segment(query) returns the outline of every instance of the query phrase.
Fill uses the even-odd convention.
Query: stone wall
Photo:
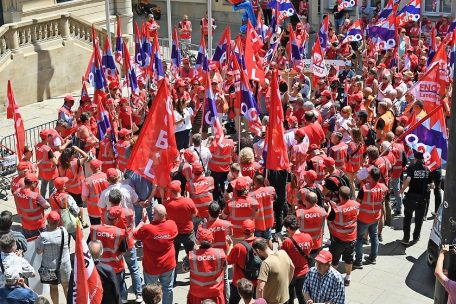
[[[12,79],[16,99],[20,106],[24,105],[72,92],[81,88],[81,79],[84,74],[91,55],[92,50],[91,46],[84,42],[72,39],[63,41],[62,39],[47,42],[43,42],[23,48],[4,59],[0,64],[0,100],[6,100],[6,88],[7,80]],[[0,111],[5,110],[3,101],[0,105]]]

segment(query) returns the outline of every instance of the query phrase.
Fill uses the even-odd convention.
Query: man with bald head
[[[144,213],[142,220],[135,229],[133,235],[136,240],[142,241],[143,245],[143,258],[144,280],[146,285],[149,284],[160,282],[162,286],[163,296],[163,304],[173,304],[173,284],[176,265],[174,241],[178,233],[178,229],[174,221],[166,219],[166,208],[161,204],[154,206],[154,215],[152,223],[146,224],[148,214]]]

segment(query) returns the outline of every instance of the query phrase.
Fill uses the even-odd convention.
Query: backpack
[[[350,182],[347,176],[346,176],[341,170],[339,175],[335,174],[331,174],[330,177],[336,177],[339,181],[339,188],[343,186],[346,186],[350,188]]]
[[[246,242],[247,241],[242,241],[241,243],[247,250],[247,254],[245,260],[245,267],[243,271],[244,273],[245,278],[249,280],[256,280],[258,277],[262,261],[259,256],[256,255],[251,245]]]
[[[368,131],[367,135],[365,139],[365,145],[366,147],[372,145],[376,145],[376,133],[374,129],[368,123]]]

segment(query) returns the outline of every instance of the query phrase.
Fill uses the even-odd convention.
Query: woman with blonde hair
[[[256,173],[261,169],[261,165],[260,165],[256,162],[255,162],[253,149],[249,147],[245,147],[240,151],[239,155],[239,159],[241,170],[242,177],[243,176],[247,176],[251,178],[253,178]]]

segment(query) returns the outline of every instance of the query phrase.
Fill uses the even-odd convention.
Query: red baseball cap
[[[63,189],[66,183],[69,179],[66,177],[57,177],[54,181],[54,187],[59,190]]]
[[[235,190],[241,191],[244,190],[248,189],[250,185],[248,181],[245,179],[241,177],[240,177],[236,180],[235,185]]]
[[[117,82],[110,82],[108,87],[109,87],[110,90],[117,89],[118,89],[119,85]]]
[[[328,97],[326,98],[331,98],[332,96],[331,92],[328,90],[324,90],[321,94],[321,96]]]
[[[66,95],[64,98],[64,101],[75,101],[75,98],[74,97],[70,95]]]
[[[320,148],[315,144],[311,144],[309,148],[309,151],[317,150]]]
[[[103,162],[100,160],[96,159],[92,159],[89,163],[90,167],[95,168],[99,168],[102,166]]]
[[[49,134],[49,133],[48,129],[44,129],[40,131],[39,134],[41,139],[46,139]]]
[[[122,103],[120,104],[127,103],[129,102],[128,98],[124,97],[123,96],[120,100],[120,103]]]
[[[48,222],[50,222],[55,223],[60,222],[61,216],[60,218],[60,214],[56,211],[52,211],[48,214],[47,214],[46,218]]]
[[[189,163],[192,163],[196,161],[197,159],[196,160],[196,155],[194,154],[192,150],[188,149],[187,149],[185,150],[184,151],[183,156],[185,160]]]
[[[321,263],[326,264],[331,262],[332,260],[332,255],[329,251],[325,250],[321,250],[317,256],[316,255],[315,260]]]
[[[174,180],[170,182],[167,187],[168,190],[174,192],[180,192],[181,190],[181,182],[177,180]]]
[[[28,173],[25,175],[25,179],[31,182],[38,182],[38,178],[36,174],[32,173]]]
[[[204,172],[204,169],[200,162],[196,162],[192,164],[192,172],[200,174]]]
[[[298,121],[297,117],[292,115],[293,116],[288,117],[287,120],[288,124],[291,125],[296,124]]]
[[[312,181],[315,181],[317,178],[317,173],[313,170],[309,170],[304,173],[304,177]]]
[[[119,132],[118,134],[123,137],[127,136],[127,135],[132,133],[132,131],[128,129],[124,128],[122,128]]]
[[[118,206],[114,206],[109,210],[107,215],[109,219],[114,220],[120,218],[122,215],[122,207]]]
[[[214,241],[214,237],[212,231],[208,230],[210,229],[199,228],[197,232],[196,239],[200,242],[206,241],[207,242],[211,243]]]
[[[17,165],[17,170],[19,171],[23,171],[28,169],[29,167],[27,162],[19,162]]]
[[[327,166],[331,166],[335,165],[335,160],[331,157],[325,157],[323,161],[324,165]]]
[[[297,129],[294,133],[295,133],[295,136],[297,136],[301,138],[304,138],[306,135],[305,131],[303,130],[305,129],[299,128],[301,129]]]
[[[117,169],[113,168],[109,168],[106,173],[108,179],[117,178],[119,177],[119,173],[118,173]]]
[[[249,219],[242,221],[242,229],[245,234],[250,234],[255,231],[255,224],[253,220]]]
[[[402,78],[403,77],[402,73],[397,73],[393,76],[396,78]]]

